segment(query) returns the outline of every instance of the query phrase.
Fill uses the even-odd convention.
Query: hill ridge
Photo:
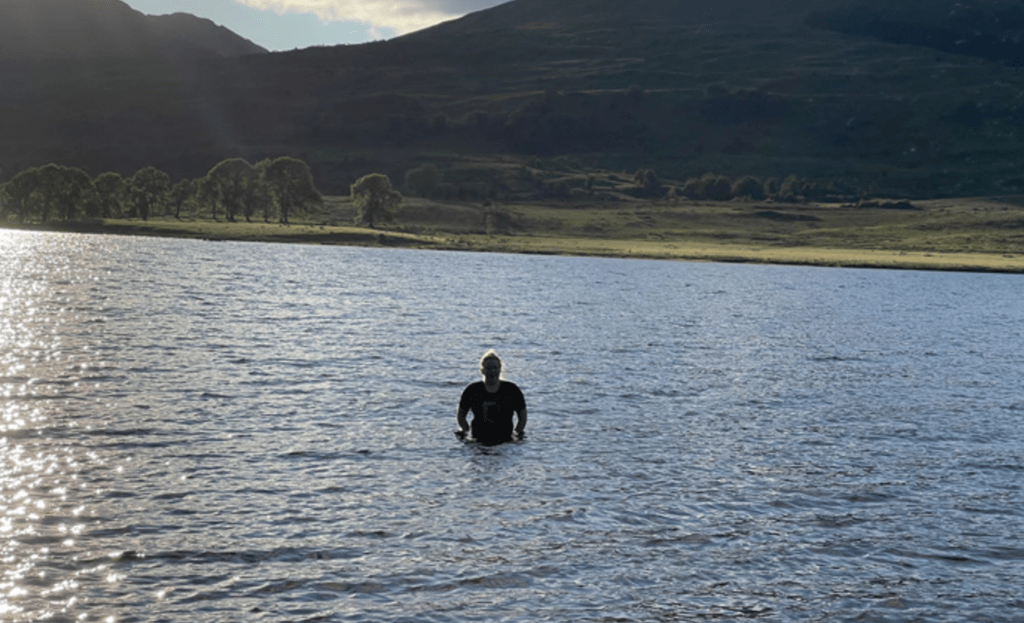
[[[182,13],[165,16],[149,16],[135,10],[120,0],[3,0],[0,4],[0,59],[11,60],[127,58],[152,57],[178,58],[229,57],[266,53],[265,49],[209,20]]]
[[[391,40],[358,45],[316,48],[169,67],[165,64],[97,63],[83,71],[80,66],[13,64],[1,93],[0,167],[9,172],[51,162],[130,174],[145,165],[156,165],[175,177],[200,175],[223,158],[239,156],[252,160],[288,154],[308,160],[324,190],[342,189],[365,173],[382,172],[397,180],[426,161],[448,168],[456,155],[489,163],[512,162],[527,169],[553,165],[630,172],[653,168],[662,179],[684,180],[713,172],[728,177],[801,178],[843,194],[917,198],[958,195],[1010,194],[1024,191],[1018,156],[1024,152],[1024,75],[1003,63],[820,25],[822,7],[834,7],[833,17],[856,5],[862,25],[888,6],[880,0],[675,0],[562,0],[517,0]],[[914,0],[914,11],[894,16],[948,29],[954,26],[946,17],[959,0]],[[1015,0],[978,0],[981,24],[990,16],[1011,31]],[[504,191],[494,179],[469,180],[452,172],[450,186],[467,197]],[[513,186],[540,187],[526,170]],[[564,199],[576,189],[566,186],[554,194]],[[115,6],[120,0],[88,0]]]

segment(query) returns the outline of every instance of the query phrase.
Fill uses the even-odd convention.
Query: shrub
[[[373,228],[378,221],[392,221],[394,211],[403,201],[402,195],[393,188],[390,180],[387,175],[375,173],[364,176],[351,185],[351,197],[359,212],[359,220]]]
[[[762,200],[765,198],[764,187],[764,183],[756,177],[750,176],[744,176],[735,182],[732,187],[731,192],[734,197],[747,197],[753,200]]]
[[[779,201],[787,201],[794,202],[802,200],[805,195],[805,183],[795,175],[789,175],[782,183],[777,194]]]
[[[703,178],[688,178],[680,190],[682,195],[693,200],[703,199],[706,195],[705,191],[706,187]]]
[[[636,185],[651,194],[661,188],[661,182],[656,172],[652,169],[639,169],[634,175],[633,180]]]
[[[496,207],[492,205],[486,209],[484,216],[484,223],[486,232],[491,235],[498,234],[507,234],[511,233],[515,223],[513,216],[507,209]]]
[[[733,198],[731,180],[727,177],[723,175],[717,175],[712,178],[706,187],[706,195],[708,199],[718,201],[725,201]]]

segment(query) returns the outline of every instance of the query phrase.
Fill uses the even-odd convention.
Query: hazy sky
[[[508,0],[124,0],[127,4],[144,13],[155,15],[183,12],[207,18],[270,50],[287,50],[312,46],[362,42],[392,37],[419,29],[478,10],[501,4]]]

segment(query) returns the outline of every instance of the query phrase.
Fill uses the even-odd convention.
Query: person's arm
[[[516,433],[519,437],[523,436],[528,417],[527,414],[527,409],[524,405],[520,410],[517,411],[517,418]]]
[[[455,433],[460,436],[464,436],[469,432],[470,428],[467,418],[468,410],[460,404],[457,413],[457,419],[459,430]]]

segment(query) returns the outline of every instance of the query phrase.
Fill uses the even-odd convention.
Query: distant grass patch
[[[323,213],[292,224],[214,221],[205,218],[95,221],[54,225],[51,229],[116,234],[288,243],[411,247],[415,248],[716,261],[799,264],[827,266],[1016,272],[1024,273],[1024,208],[1011,201],[955,199],[915,202],[915,210],[868,206],[805,204],[767,204],[763,202],[693,202],[682,200],[600,202],[588,205],[575,202],[525,203],[485,205],[475,203],[412,200],[398,212],[396,222],[377,230],[351,225],[352,213],[345,198],[330,197]],[[489,215],[500,214],[501,231],[488,231]]]

